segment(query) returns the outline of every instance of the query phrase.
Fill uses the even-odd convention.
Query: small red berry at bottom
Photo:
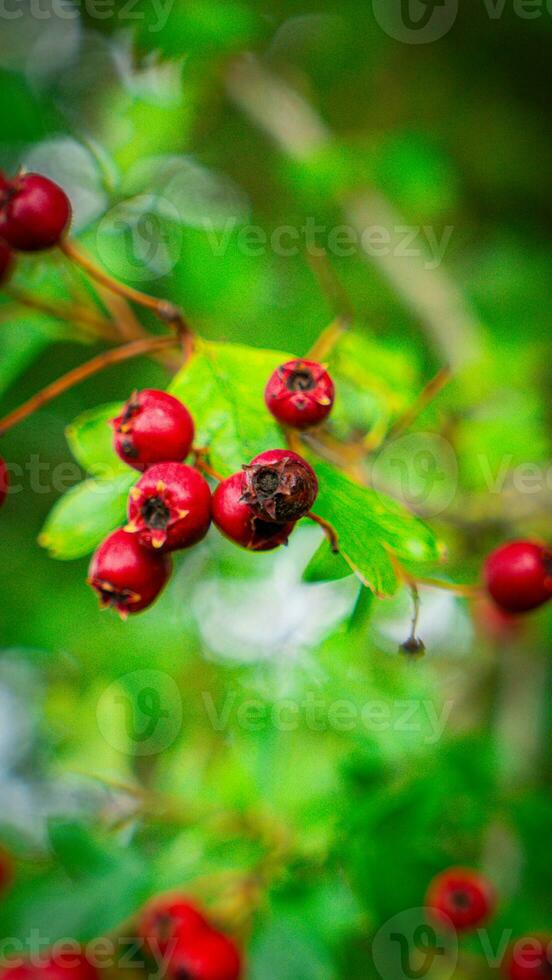
[[[6,283],[10,276],[13,267],[14,259],[13,253],[7,243],[0,239],[0,284]]]
[[[552,597],[552,551],[537,542],[521,540],[507,543],[490,554],[486,560],[484,574],[487,590],[496,604],[506,612],[517,613],[530,611],[542,605]]]
[[[56,183],[41,175],[33,173],[24,173],[8,181],[3,179],[0,185],[0,237],[8,243],[12,248],[23,251],[38,251],[59,244],[69,224],[71,217],[71,206],[66,194]]]
[[[213,510],[213,521],[223,535],[240,546],[253,551],[270,551],[286,543],[295,526],[293,522],[279,524],[265,521],[257,517],[248,505],[242,500],[243,486],[243,472],[240,471],[220,483],[214,493],[212,502]]]
[[[242,967],[240,954],[234,942],[230,938],[219,932],[211,929],[198,934],[192,940],[179,943],[170,959],[169,968],[169,974],[170,980],[239,980]]]
[[[91,561],[88,581],[98,594],[103,608],[114,607],[124,619],[129,614],[136,613],[150,606],[158,596],[168,580],[171,570],[170,558],[154,553],[142,547],[135,536],[120,529],[110,534],[98,548]]]
[[[144,942],[147,951],[153,956],[164,955],[176,939],[189,941],[197,932],[209,928],[207,920],[193,902],[184,896],[176,895],[171,896],[164,895],[155,897],[146,904],[139,918],[138,927],[139,936]]]
[[[9,487],[9,472],[4,460],[0,456],[0,507],[3,504],[7,495]]]
[[[502,966],[502,975],[509,980],[552,980],[552,936],[546,936],[523,937],[512,944]]]
[[[316,498],[318,491],[318,481],[315,473],[310,464],[299,455],[289,450],[278,450],[265,451],[255,457],[250,464],[244,467],[243,490],[242,498],[260,519],[281,523],[298,520],[309,512]]]
[[[269,410],[278,421],[285,425],[298,429],[304,429],[320,424],[330,413],[334,399],[334,384],[325,367],[317,362],[307,360],[295,359],[282,365],[272,374],[265,388],[265,401]]]
[[[184,405],[176,398],[164,391],[153,389],[144,389],[133,394],[124,406],[121,414],[111,421],[114,432],[114,447],[120,458],[130,466],[142,472],[152,465],[163,462],[182,462],[190,452],[194,436],[194,425],[192,417]]]
[[[150,467],[131,490],[129,495],[127,531],[134,533],[142,546],[160,551],[171,551],[189,547],[199,542],[207,533],[211,520],[211,491],[204,477],[194,468],[182,463],[163,463]]]
[[[435,877],[431,883],[426,897],[425,904],[429,917],[439,925],[462,932],[474,929],[486,922],[495,910],[496,901],[493,887],[484,876],[473,870],[461,868],[452,868]]]

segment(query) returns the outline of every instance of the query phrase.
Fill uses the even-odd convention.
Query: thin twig
[[[175,344],[176,340],[173,336],[141,339],[120,347],[106,351],[70,371],[42,389],[27,401],[0,420],[0,436],[17,424],[51,401],[74,386],[110,366],[145,354],[149,354]]]
[[[412,405],[397,419],[388,432],[386,438],[387,440],[395,438],[409,428],[410,426],[426,408],[437,396],[450,380],[452,376],[452,370],[448,367],[443,367],[438,372],[426,385],[420,393]]]
[[[337,533],[332,524],[320,516],[311,511],[305,516],[309,519],[317,524],[322,528],[331,548],[332,552],[336,554],[339,553],[339,542]]]
[[[106,340],[113,340],[116,336],[115,325],[94,311],[84,306],[47,300],[20,289],[13,285],[6,285],[3,290],[13,301],[28,308],[44,313],[57,319],[69,322],[78,326],[83,325],[86,329],[87,334],[99,337]]]

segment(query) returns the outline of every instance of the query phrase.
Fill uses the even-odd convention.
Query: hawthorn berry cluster
[[[427,891],[425,905],[428,917],[437,928],[454,931],[459,934],[466,934],[486,924],[493,916],[497,907],[497,895],[491,882],[479,872],[465,868],[450,868],[434,878]],[[552,977],[552,937],[534,935],[512,943],[501,965],[501,973],[508,980],[544,980]]]
[[[226,935],[214,927],[197,905],[185,895],[157,896],[144,907],[138,923],[138,933],[144,944],[147,955],[157,964],[162,957],[166,965],[167,980],[238,980],[242,971],[242,958],[236,944]]]
[[[251,551],[268,551],[286,543],[298,520],[309,514],[318,493],[318,480],[309,462],[290,450],[275,449],[259,454],[238,472],[220,482],[214,494],[198,467],[183,462],[192,451],[195,427],[191,414],[180,401],[164,391],[145,389],[132,395],[112,424],[115,450],[123,461],[143,474],[128,495],[128,523],[108,536],[95,552],[89,569],[89,582],[99,595],[102,606],[112,606],[123,616],[146,609],[161,592],[171,573],[170,553],[193,546],[205,537],[212,521],[229,540]],[[334,393],[333,383],[324,367],[311,361],[292,361],[277,369],[267,383],[266,402],[277,418],[289,425],[294,421],[300,429],[320,422],[332,408]]]

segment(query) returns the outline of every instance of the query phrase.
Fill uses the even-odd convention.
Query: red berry
[[[165,556],[154,554],[141,546],[135,536],[120,528],[107,537],[93,556],[89,571],[89,583],[98,593],[102,607],[114,607],[124,619],[129,613],[136,613],[146,608],[153,603],[167,582],[171,569],[170,560]]]
[[[301,456],[288,450],[272,450],[263,453],[254,458],[249,466],[244,466],[243,490],[242,498],[260,519],[282,523],[290,521],[295,522],[309,512],[316,498],[318,490],[318,481],[313,469]]]
[[[505,611],[513,613],[529,611],[543,604],[552,597],[552,552],[539,543],[528,541],[515,541],[501,546],[488,556],[485,565],[485,580],[488,591],[497,605]]]
[[[197,543],[207,534],[211,519],[211,493],[208,484],[199,472],[186,464],[167,462],[150,467],[130,492],[128,511],[129,523],[125,529],[136,535],[141,545],[158,550],[169,551],[186,548]]]
[[[11,273],[14,259],[12,250],[10,248],[7,243],[0,239],[0,284],[7,282]]]
[[[5,893],[10,887],[13,881],[14,875],[13,863],[10,855],[4,848],[0,847],[0,894]]]
[[[196,906],[188,898],[181,896],[155,896],[144,908],[139,920],[138,931],[145,944],[147,951],[155,957],[164,956],[167,951],[176,940],[188,941],[198,932],[208,928],[208,922]]]
[[[220,531],[228,538],[244,548],[255,551],[270,551],[286,543],[295,525],[291,522],[281,524],[265,521],[257,517],[248,505],[242,500],[243,486],[243,472],[238,472],[219,484],[213,496],[213,521]]]
[[[241,959],[239,951],[233,941],[223,934],[211,929],[195,935],[192,940],[179,943],[170,960],[169,969],[170,980],[238,980],[241,973]]]
[[[320,424],[330,413],[335,395],[334,384],[325,367],[319,363],[307,360],[296,359],[281,365],[270,377],[265,390],[265,401],[269,410],[278,421],[288,426],[298,429],[304,429]]]
[[[125,405],[121,414],[111,422],[115,432],[114,443],[115,449],[122,460],[132,467],[140,471],[145,471],[149,466],[163,462],[182,462],[190,451],[194,436],[194,426],[192,416],[181,402],[166,392],[152,389],[145,389],[134,393]]]
[[[62,188],[44,176],[32,173],[20,175],[10,181],[3,180],[0,186],[0,236],[13,248],[23,251],[37,251],[58,245],[71,220],[71,208],[69,200]]]
[[[431,883],[426,897],[425,904],[432,918],[442,926],[453,928],[459,932],[468,931],[482,925],[494,912],[496,901],[493,887],[482,875],[472,870],[461,868],[452,868],[435,877]]]
[[[504,962],[502,970],[504,976],[511,980],[552,980],[552,936],[534,936],[522,938],[513,944]]]
[[[0,508],[5,500],[9,487],[9,472],[4,460],[0,456]]]

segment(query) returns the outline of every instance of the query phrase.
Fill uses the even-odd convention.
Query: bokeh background
[[[125,623],[99,609],[86,580],[88,557],[58,562],[36,542],[53,504],[78,477],[64,430],[85,409],[124,399],[137,386],[167,386],[170,375],[160,363],[141,359],[84,382],[4,437],[1,454],[24,471],[2,514],[0,540],[3,594],[0,606],[0,814],[2,843],[17,857],[16,883],[0,907],[3,935],[25,937],[37,926],[50,938],[88,939],[117,928],[149,894],[184,883],[237,931],[248,951],[249,976],[258,980],[405,977],[388,923],[411,935],[431,876],[453,863],[479,867],[496,882],[500,912],[488,930],[418,976],[493,977],[509,939],[550,928],[552,780],[549,639],[552,621],[547,608],[518,625],[504,621],[482,601],[469,603],[449,591],[422,589],[421,633],[429,652],[413,663],[396,653],[410,626],[409,595],[374,602],[356,580],[310,583],[302,576],[321,534],[305,526],[281,552],[261,557],[240,552],[215,534],[178,561],[177,575],[154,609]],[[365,341],[361,392],[343,381],[338,393],[354,402],[360,429],[384,430],[444,363],[453,365],[454,379],[415,424],[393,457],[375,457],[376,477],[430,521],[449,554],[440,574],[453,582],[476,582],[485,553],[508,536],[550,537],[551,243],[552,130],[549,116],[551,17],[544,3],[531,17],[479,0],[435,8],[439,38],[404,26],[398,4],[167,0],[166,5],[10,2],[0,15],[1,165],[8,172],[23,164],[59,180],[75,203],[74,233],[114,275],[182,305],[198,333],[208,338],[305,353],[332,316],[332,302],[306,257],[313,224],[355,313],[355,329]],[[0,391],[4,413],[67,369],[104,348],[72,325],[29,309],[3,294],[0,309]],[[52,301],[79,285],[58,255],[22,260],[14,283]],[[110,879],[78,864],[90,845],[109,852]],[[345,255],[330,233],[344,223],[358,239]],[[376,231],[366,249],[357,236],[367,225]]]

